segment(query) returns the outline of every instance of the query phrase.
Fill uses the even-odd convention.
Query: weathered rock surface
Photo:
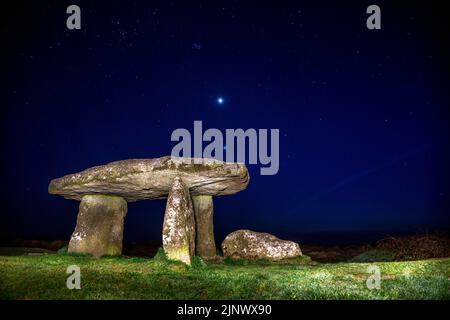
[[[127,203],[122,197],[99,195],[86,195],[81,199],[76,227],[71,237],[68,248],[68,253],[88,253],[98,257],[105,255],[120,255],[122,251],[123,227],[125,218],[127,211]]]
[[[268,233],[261,233],[248,230],[237,230],[237,231],[230,233],[225,239],[221,245],[224,257],[229,257],[237,259],[261,259],[278,260],[302,255],[299,245],[297,243],[290,241],[282,240]]]
[[[201,159],[202,163],[194,163],[193,158],[180,158],[167,156],[153,159],[137,159],[118,161],[103,165],[90,168],[80,172],[55,179],[51,181],[48,190],[50,194],[59,195],[69,199],[79,200],[86,194],[102,194],[119,196],[128,201],[134,201],[148,199],[165,198],[168,194],[175,176],[180,176],[190,191],[191,195],[226,195],[236,193],[246,188],[249,182],[248,172],[244,164],[228,163],[211,159]]]
[[[181,261],[187,264],[191,264],[191,260],[195,253],[195,221],[193,207],[191,197],[188,188],[180,177],[176,177],[173,182],[172,187],[169,193],[166,206],[163,227],[163,247],[168,259]]]
[[[192,198],[194,211],[195,215],[196,225],[196,254],[205,259],[213,259],[216,255],[216,248],[214,236],[213,217],[213,201],[212,196],[193,196]]]

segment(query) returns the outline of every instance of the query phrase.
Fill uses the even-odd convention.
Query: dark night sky
[[[290,2],[236,1],[29,1],[5,11],[9,14],[2,22],[2,35],[1,108],[2,147],[0,235],[6,237],[43,237],[68,239],[75,225],[78,203],[47,194],[50,179],[119,159],[157,157],[169,154],[175,143],[169,140],[175,128],[193,129],[193,120],[202,120],[204,128],[280,128],[280,170],[276,176],[259,176],[259,166],[250,166],[251,180],[248,189],[237,195],[215,198],[215,225],[219,241],[227,233],[243,227],[287,237],[317,232],[388,232],[445,229],[450,225],[449,198],[448,59],[432,24],[435,17],[429,1],[417,4],[395,1],[294,1]],[[125,226],[125,239],[159,239],[165,201],[145,201],[130,204]],[[366,6],[376,3],[382,9],[382,30],[371,31],[366,28]],[[77,3],[82,9],[82,30],[69,31],[66,27],[66,7]],[[216,103],[219,96],[225,99],[223,106]]]

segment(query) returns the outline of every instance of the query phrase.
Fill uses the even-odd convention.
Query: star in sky
[[[218,97],[217,99],[217,103],[220,105],[222,105],[224,103],[224,99],[222,97]]]

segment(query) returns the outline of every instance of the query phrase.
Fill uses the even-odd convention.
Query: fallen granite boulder
[[[229,234],[224,240],[221,246],[225,258],[257,260],[258,259],[279,260],[303,255],[297,243],[290,241],[282,240],[270,234],[257,232],[249,230],[238,230]]]

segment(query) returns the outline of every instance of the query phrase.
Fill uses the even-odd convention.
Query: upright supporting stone
[[[191,264],[191,260],[195,253],[195,223],[194,214],[191,197],[188,189],[181,179],[180,177],[176,177],[169,192],[166,207],[163,226],[163,247],[168,259],[181,261],[187,264]]]
[[[213,218],[213,203],[212,196],[206,195],[202,195],[198,196],[193,196],[192,198],[195,215],[196,225],[196,251],[198,255],[205,259],[213,259],[216,255],[216,248],[214,235]]]
[[[115,196],[97,195],[86,195],[82,197],[79,209],[76,228],[71,238],[68,249],[68,253],[88,253],[98,257],[106,255],[120,255],[122,251],[122,244],[124,219],[127,213],[127,203],[123,198]]]

